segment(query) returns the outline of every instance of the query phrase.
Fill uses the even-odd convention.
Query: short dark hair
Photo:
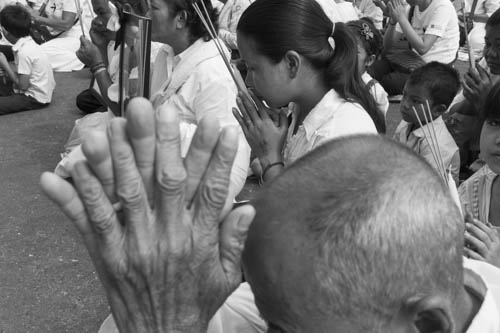
[[[500,9],[498,9],[487,19],[486,24],[486,26],[499,26],[500,24]]]
[[[424,86],[428,91],[432,99],[434,105],[444,104],[447,109],[460,89],[460,76],[457,70],[449,65],[434,61],[414,70],[410,75],[407,84]]]
[[[0,23],[5,30],[16,38],[20,38],[28,36],[30,34],[31,22],[31,15],[26,9],[21,6],[17,5],[9,5],[0,10]]]
[[[500,81],[491,88],[484,102],[483,111],[485,119],[490,120],[500,120]]]
[[[206,41],[211,40],[211,37],[200,18],[197,14],[193,6],[193,4],[197,3],[203,13],[206,14],[203,8],[203,4],[206,7],[209,17],[213,25],[216,32],[218,31],[218,15],[216,10],[214,9],[210,0],[164,0],[167,4],[172,10],[172,16],[176,15],[182,11],[186,11],[187,15],[187,25],[190,31],[192,42],[196,41],[197,39],[202,38]]]

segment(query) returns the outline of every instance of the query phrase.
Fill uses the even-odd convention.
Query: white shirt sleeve
[[[450,19],[450,12],[448,7],[444,6],[438,6],[432,14],[427,27],[424,34],[427,35],[434,35],[440,37],[442,37],[446,30]]]

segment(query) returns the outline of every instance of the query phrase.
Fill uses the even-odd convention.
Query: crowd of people
[[[41,175],[42,189],[79,228],[104,288],[112,311],[99,332],[463,332],[500,333],[500,81],[500,0],[236,0],[152,0],[148,2],[104,0],[47,0],[34,3],[5,3],[0,10],[1,41],[0,50],[0,115],[47,107],[56,88],[53,71],[91,70],[90,87],[74,98],[84,117],[99,119],[99,126],[83,133],[65,170],[70,182],[51,172]],[[146,43],[147,57],[138,56],[138,23],[123,19],[126,10],[151,20],[151,43]],[[402,120],[390,138],[386,133],[386,118],[390,99],[398,100]],[[236,197],[253,175],[262,185],[248,205],[234,205]],[[455,67],[461,46],[467,46],[470,65],[463,76]],[[127,91],[123,92],[123,60],[129,58]],[[138,82],[148,89],[129,89]],[[123,93],[131,97],[123,104]]]

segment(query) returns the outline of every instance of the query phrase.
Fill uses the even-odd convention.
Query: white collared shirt
[[[365,71],[361,77],[363,81],[366,85],[373,80],[374,82],[369,89],[369,90],[376,102],[379,109],[385,117],[387,113],[389,106],[388,94],[387,93],[382,86]]]
[[[332,88],[310,112],[298,128],[294,135],[293,130],[295,126],[296,117],[294,116],[290,128],[284,149],[285,164],[291,163],[315,148],[329,140],[343,136],[359,134],[377,134],[376,128],[369,114],[357,103],[347,101],[339,96],[337,92]]]
[[[243,187],[246,179],[250,160],[250,148],[236,119],[232,113],[232,109],[237,107],[236,102],[237,89],[227,68],[213,41],[206,42],[200,39],[178,55],[174,55],[173,49],[165,44],[159,51],[154,63],[151,84],[151,99],[156,110],[171,107],[177,109],[181,122],[181,145],[183,157],[186,154],[198,123],[204,117],[208,115],[215,116],[218,120],[221,127],[236,126],[239,130],[239,139],[238,152],[233,167],[231,175],[230,195],[237,195]]]
[[[17,73],[20,74],[29,76],[29,87],[24,91],[13,89],[17,93],[21,93],[31,97],[41,103],[50,103],[52,98],[53,91],[56,85],[53,74],[53,70],[47,57],[40,46],[33,41],[31,37],[27,36],[19,39],[12,47]]]
[[[430,129],[429,124],[410,132],[411,124],[403,120],[398,126],[393,137],[393,139],[404,144],[413,150],[430,164],[437,170],[439,170],[436,162],[433,156],[430,145],[425,138],[425,134],[429,133]],[[434,128],[442,157],[444,163],[446,168],[451,171],[451,174],[456,184],[458,184],[458,180],[460,165],[460,159],[459,150],[453,138],[449,132],[441,116],[433,120]]]

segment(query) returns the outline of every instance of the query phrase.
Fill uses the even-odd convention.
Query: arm
[[[390,14],[390,20],[398,22],[403,32],[411,46],[415,50],[421,55],[427,53],[431,48],[439,36],[429,33],[424,34],[423,38],[421,38],[412,26],[410,21],[408,19],[404,2],[401,0],[394,0],[390,2],[389,1],[388,6]],[[444,25],[441,21],[439,25]]]
[[[394,21],[390,18],[387,25],[387,29],[384,35],[383,45],[385,50],[389,50],[393,45],[403,37],[403,34],[397,31],[396,30],[396,26],[397,22]]]
[[[76,13],[72,12],[63,11],[62,19],[53,18],[49,18],[38,15],[32,15],[32,17],[36,23],[42,24],[58,30],[65,31],[69,30],[74,24],[76,20]]]
[[[26,74],[17,74],[12,68],[3,53],[0,53],[0,67],[2,68],[13,83],[19,90],[23,91],[27,90],[30,84],[30,80],[29,82],[30,75]]]

